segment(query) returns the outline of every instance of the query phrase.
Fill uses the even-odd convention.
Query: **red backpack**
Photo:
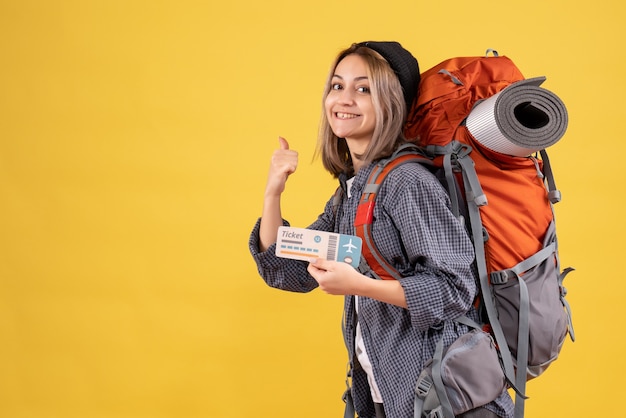
[[[507,381],[516,391],[515,418],[523,417],[526,381],[541,374],[557,357],[567,334],[574,340],[570,309],[565,299],[564,277],[571,269],[560,270],[553,205],[561,199],[556,189],[545,148],[562,138],[567,125],[567,113],[563,104],[553,93],[539,87],[546,77],[526,80],[510,58],[488,51],[485,57],[460,57],[447,60],[422,73],[418,95],[410,111],[404,135],[418,147],[402,147],[394,156],[380,162],[368,179],[355,220],[355,233],[363,239],[363,255],[374,276],[383,279],[401,279],[400,274],[379,254],[370,233],[377,190],[389,172],[399,165],[415,161],[435,167],[451,197],[452,210],[467,227],[475,248],[479,285],[477,304],[485,329],[494,337]],[[452,415],[448,400],[441,399],[445,417]]]

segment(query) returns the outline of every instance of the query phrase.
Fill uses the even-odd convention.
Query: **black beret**
[[[419,67],[417,59],[408,51],[402,47],[400,43],[394,41],[392,42],[367,41],[359,43],[358,46],[365,46],[379,53],[390,65],[396,74],[403,89],[403,92],[407,106],[407,112],[411,109],[412,104],[417,93],[420,79]]]

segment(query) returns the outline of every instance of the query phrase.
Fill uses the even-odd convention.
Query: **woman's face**
[[[332,77],[330,90],[325,100],[325,110],[331,128],[337,137],[346,139],[352,152],[364,152],[371,139],[374,131],[376,120],[374,108],[370,91],[370,80],[368,80],[366,62],[362,57],[353,54],[347,56],[339,62]]]

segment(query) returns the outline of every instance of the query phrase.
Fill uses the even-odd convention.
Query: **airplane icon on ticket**
[[[347,248],[346,253],[353,253],[353,249],[357,249],[358,247],[352,243],[352,239],[350,239],[348,243],[345,244],[341,247]]]

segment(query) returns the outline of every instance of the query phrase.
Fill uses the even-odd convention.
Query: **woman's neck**
[[[355,175],[360,168],[365,164],[358,156],[363,156],[366,152],[369,144],[372,138],[362,138],[356,139],[350,138],[346,138],[346,142],[348,146],[349,151],[351,155],[354,171]]]

